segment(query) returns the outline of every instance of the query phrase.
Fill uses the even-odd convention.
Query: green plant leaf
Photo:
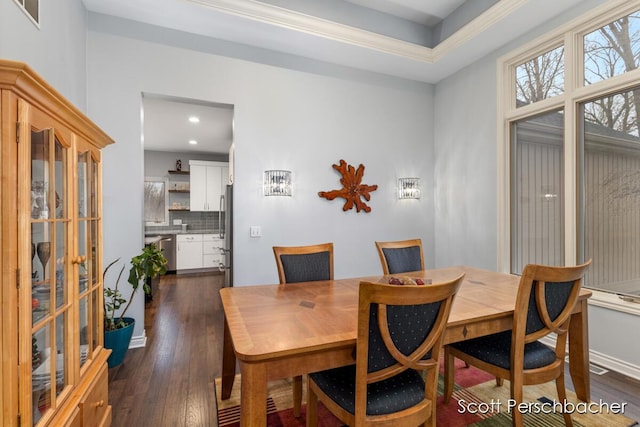
[[[141,281],[143,282],[143,290],[147,295],[151,290],[147,283],[147,279],[152,279],[158,276],[166,273],[166,267],[167,261],[162,252],[154,243],[143,248],[140,254],[131,258],[131,265],[127,282],[131,285],[132,289],[131,295],[128,301],[118,289],[119,282],[126,266],[123,266],[118,275],[113,287],[107,287],[106,280],[108,270],[120,260],[119,258],[109,264],[105,269],[103,273],[104,291],[104,330],[110,330],[122,328],[126,326],[123,318],[132,301]],[[116,319],[116,312],[125,304],[124,308]]]

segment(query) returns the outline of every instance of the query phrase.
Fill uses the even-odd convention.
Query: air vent
[[[631,291],[633,292],[628,292],[624,294],[618,294],[618,297],[622,300],[628,302],[636,303],[640,303],[640,291]]]
[[[39,0],[14,0],[34,23],[39,27]]]
[[[592,364],[594,363],[589,363],[589,368],[590,372],[596,375],[600,376],[605,374],[609,372],[610,371],[606,369],[597,365]],[[569,357],[568,354],[565,358],[565,362],[569,363]]]
[[[610,371],[606,369],[596,365],[590,363],[590,372],[596,375],[598,375],[600,376],[605,374],[609,372]]]

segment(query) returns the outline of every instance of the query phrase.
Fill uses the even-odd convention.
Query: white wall
[[[636,339],[629,339],[629,331],[637,331],[640,327],[640,311],[635,303],[632,310],[626,311],[608,309],[599,301],[595,302],[589,306],[589,323],[590,353],[591,361],[640,380],[640,341]],[[600,297],[611,300],[611,293]],[[621,331],[615,334],[611,331]]]
[[[439,83],[435,90],[435,109],[434,164],[435,186],[434,190],[436,235],[435,240],[435,266],[468,265],[490,269],[497,268],[497,234],[496,163],[497,159],[496,142],[496,82],[495,57],[490,57],[476,63]]]
[[[89,32],[89,114],[118,142],[104,151],[104,199],[105,259],[130,258],[142,245],[142,205],[143,151],[140,139],[140,115],[141,93],[154,93],[235,105],[235,179],[235,285],[277,283],[277,275],[272,249],[272,245],[298,245],[332,241],[335,245],[335,276],[342,277],[382,273],[373,241],[419,237],[425,241],[427,265],[433,265],[432,135],[433,129],[432,86],[374,77],[389,84],[373,84],[291,70],[123,37],[106,32],[102,30]],[[372,213],[342,212],[342,201],[328,201],[317,196],[318,191],[340,188],[339,174],[330,167],[341,159],[356,166],[365,164],[364,184],[379,184],[369,203]],[[276,168],[293,170],[294,194],[291,198],[262,197],[261,192],[263,170]],[[423,177],[423,200],[397,201],[396,179],[403,176]],[[263,238],[249,238],[250,225],[262,226]],[[140,297],[134,313],[137,318],[143,317],[143,303]]]
[[[26,63],[79,109],[85,112],[86,104],[86,42],[87,12],[81,0],[40,1],[40,24],[39,29],[13,0],[0,1],[0,57]]]
[[[434,111],[435,123],[434,143],[435,257],[435,266],[441,266],[465,264],[490,269],[497,269],[497,143],[497,61],[499,57],[590,9],[601,0],[589,0],[533,32],[438,83],[435,89]],[[624,340],[622,336],[611,331],[640,330],[640,316],[590,304],[589,334],[592,360],[631,376],[640,377],[640,354],[637,343]]]

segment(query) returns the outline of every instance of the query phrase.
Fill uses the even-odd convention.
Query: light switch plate
[[[261,227],[259,226],[250,226],[250,237],[260,237],[262,236]]]

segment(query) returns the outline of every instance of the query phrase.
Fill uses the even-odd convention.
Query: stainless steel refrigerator
[[[220,236],[224,241],[224,246],[222,250],[223,254],[224,265],[221,265],[221,269],[224,269],[225,277],[224,287],[233,287],[233,186],[227,184],[225,194],[221,196],[220,205],[220,209],[225,218],[220,224]]]

